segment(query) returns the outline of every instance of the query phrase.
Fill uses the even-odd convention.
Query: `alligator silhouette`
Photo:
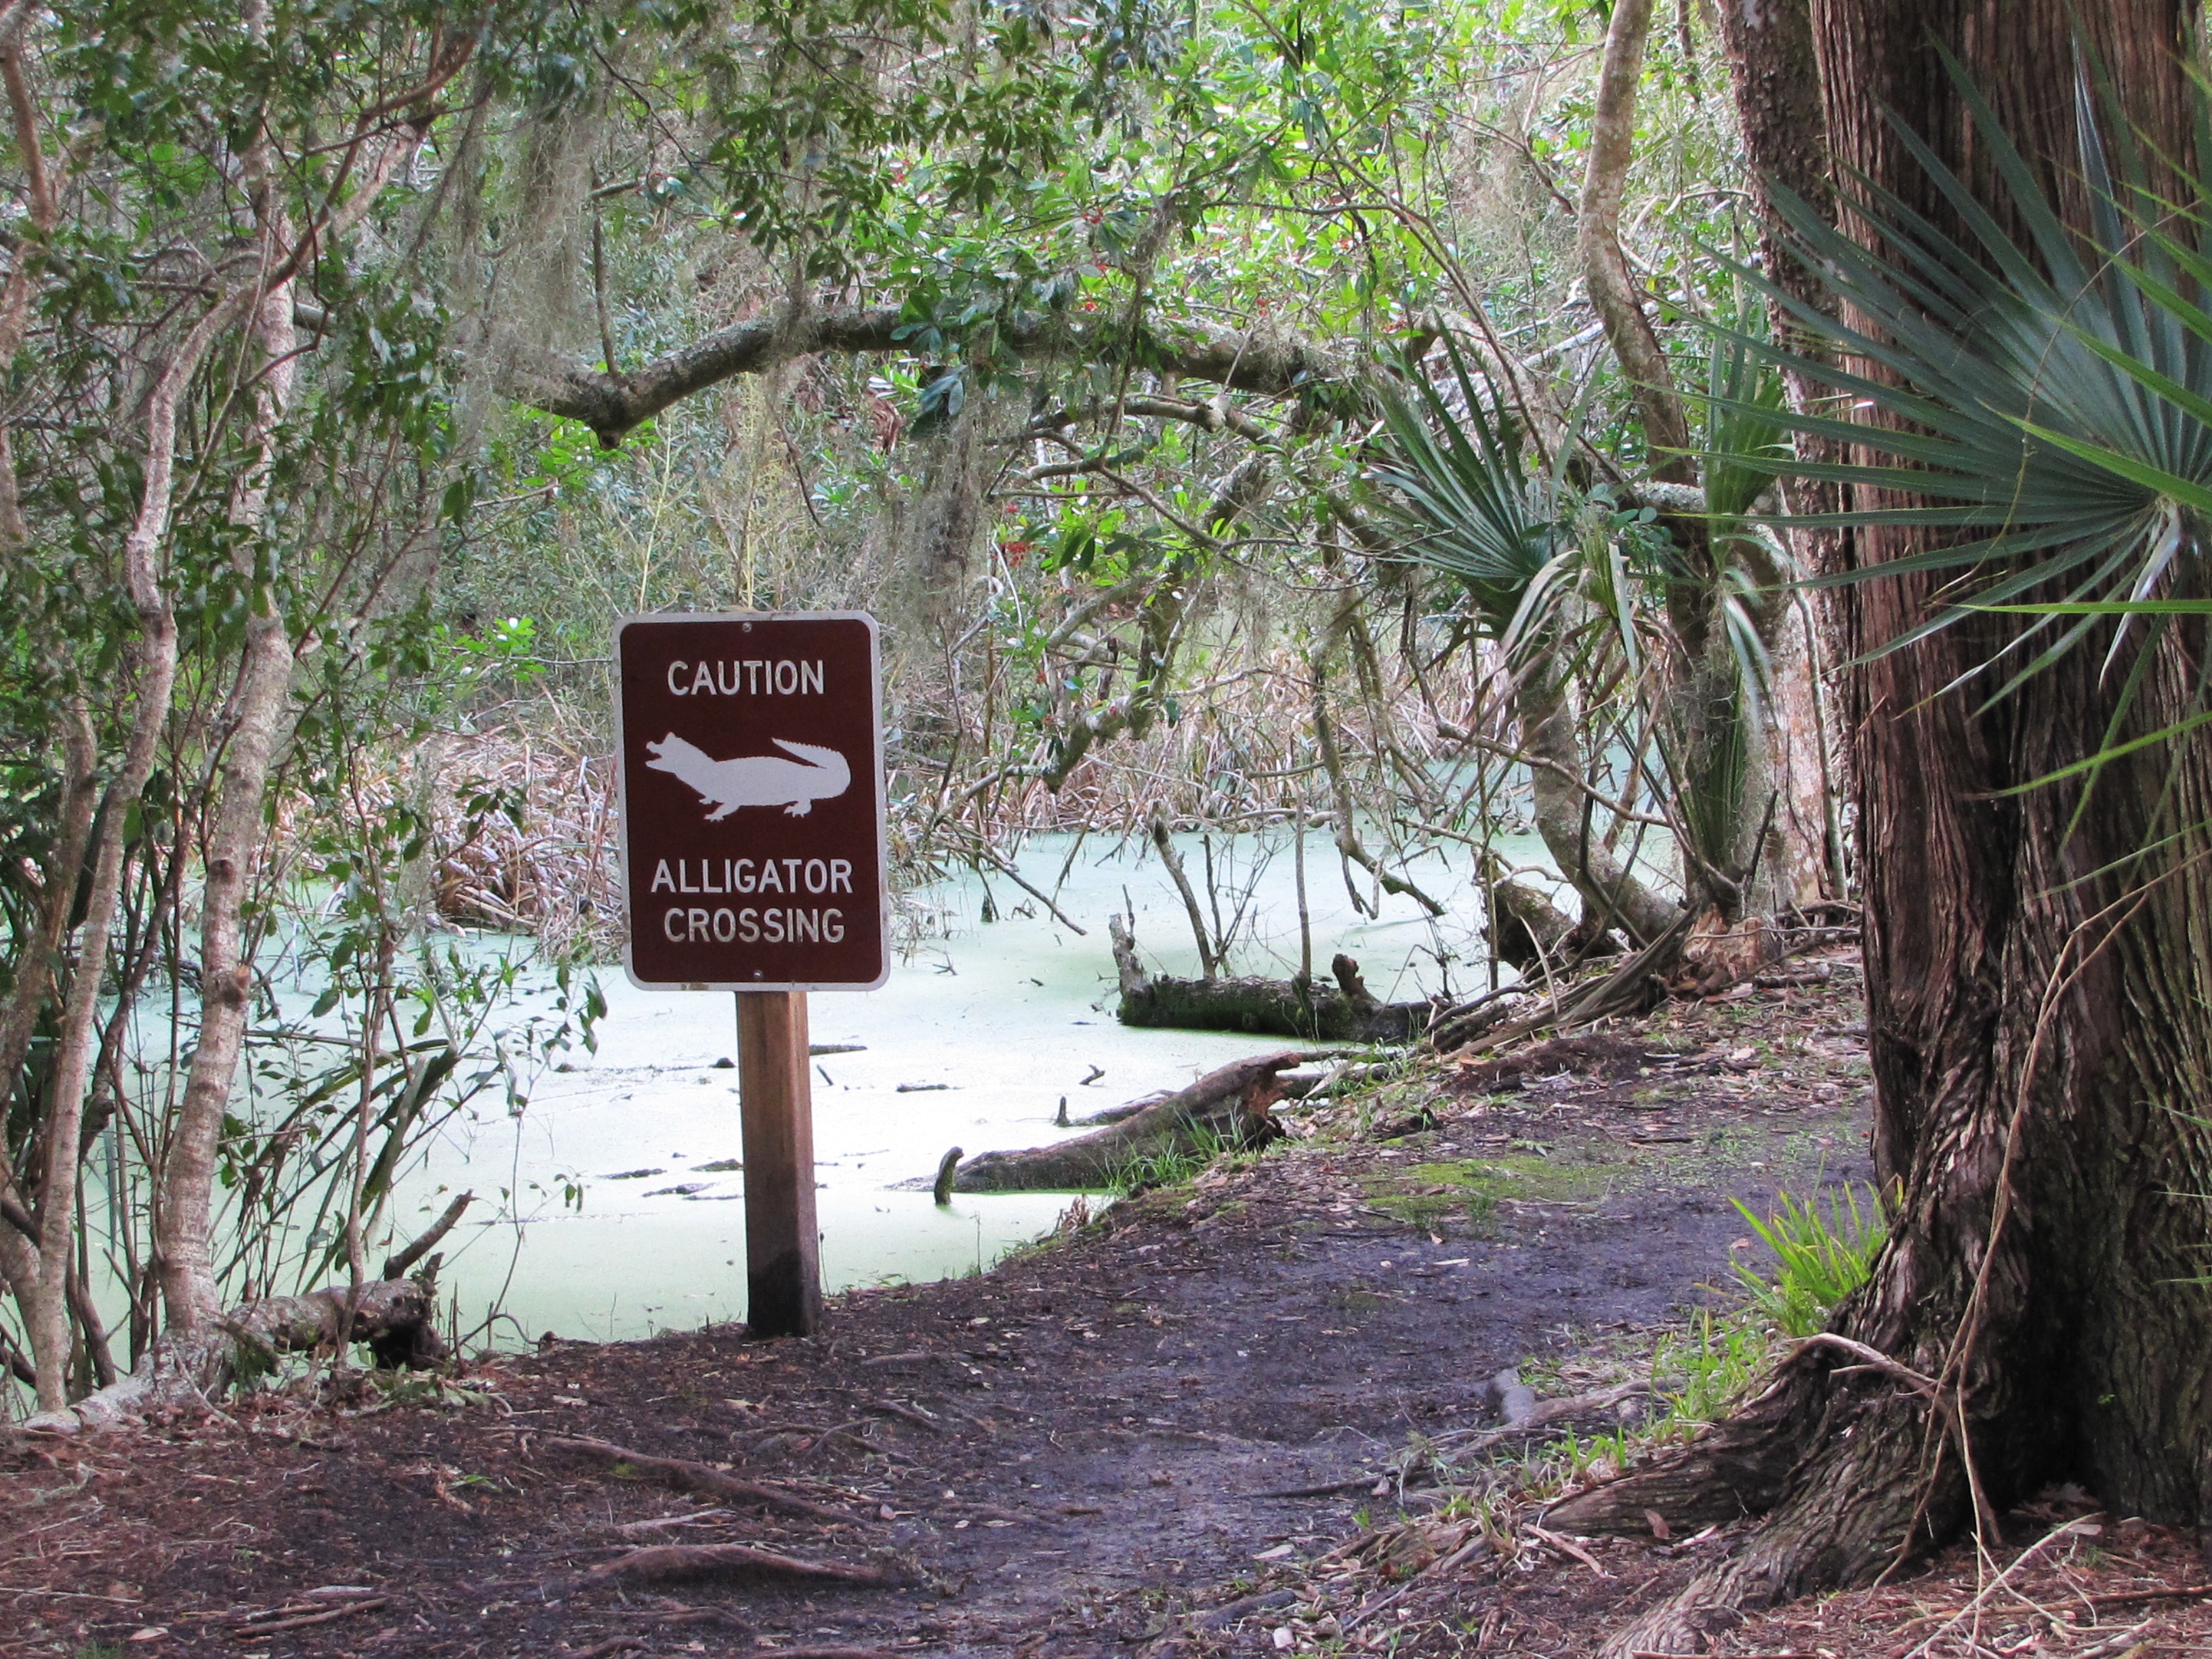
[[[647,768],[673,774],[717,809],[706,816],[708,822],[720,821],[739,807],[781,805],[791,817],[808,815],[813,801],[840,796],[850,785],[850,771],[847,760],[833,750],[781,739],[771,740],[798,760],[764,756],[717,760],[672,732],[661,741],[647,743]]]

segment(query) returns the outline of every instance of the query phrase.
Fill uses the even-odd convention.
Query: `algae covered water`
[[[961,1195],[946,1209],[896,1183],[929,1174],[951,1146],[969,1152],[1041,1145],[1073,1132],[1054,1127],[1062,1097],[1074,1117],[1191,1079],[1229,1059],[1289,1046],[1279,1037],[1126,1029],[1117,1024],[1107,917],[1127,913],[1146,958],[1164,972],[1195,973],[1196,951],[1183,902],[1155,857],[1137,844],[1053,835],[1031,840],[1016,865],[1026,882],[1054,896],[1062,921],[1010,880],[968,878],[918,896],[935,914],[933,934],[908,951],[880,991],[811,998],[813,1080],[822,1264],[827,1289],[974,1273],[1052,1226],[1068,1194]],[[641,992],[616,969],[602,971],[609,1006],[596,1053],[543,1079],[524,1112],[443,1134],[399,1194],[392,1218],[404,1238],[461,1189],[505,1200],[502,1216],[465,1224],[448,1242],[443,1285],[459,1297],[465,1328],[497,1304],[503,1334],[614,1339],[743,1317],[744,1200],[732,999],[726,994]],[[1305,884],[1312,957],[1322,974],[1337,950],[1358,958],[1372,991],[1385,1000],[1488,985],[1470,861],[1429,857],[1408,872],[1447,912],[1434,919],[1413,899],[1378,892],[1362,872],[1349,884],[1326,836],[1307,839]],[[1287,837],[1245,836],[1183,846],[1200,900],[1234,933],[1237,971],[1286,974],[1299,963],[1297,879]],[[1533,846],[1507,851],[1534,863]]]

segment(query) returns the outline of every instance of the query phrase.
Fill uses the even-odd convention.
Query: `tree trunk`
[[[1633,144],[1638,92],[1651,24],[1652,0],[1614,0],[1593,112],[1590,158],[1578,212],[1577,261],[1594,310],[1597,312],[1637,403],[1653,474],[1662,480],[1687,483],[1693,477],[1691,436],[1664,352],[1642,303],[1620,241],[1619,230]]]
[[[1681,913],[1680,905],[1650,889],[1606,844],[1593,819],[1593,802],[1582,785],[1583,757],[1564,666],[1552,659],[1532,663],[1516,683],[1514,694],[1522,747],[1530,758],[1533,817],[1547,849],[1581,898],[1583,920],[1592,932],[1618,926],[1637,945],[1647,945],[1674,932]]]
[[[1832,1336],[1800,1347],[1759,1401],[1681,1457],[1561,1506],[1559,1523],[1587,1526],[1707,1512],[1725,1487],[1768,1517],[1737,1556],[1619,1637],[1608,1653],[1688,1647],[1731,1607],[1864,1579],[2054,1480],[2080,1480],[2116,1512],[2199,1528],[2212,1519],[2212,1296],[2204,1279],[2212,1214],[2212,1132],[2202,1107],[2212,1074],[2212,961],[2201,922],[2212,910],[2212,747],[2198,732],[2108,768],[2078,828],[2073,787],[2004,793],[2100,746],[2124,675],[2100,676],[2104,642],[2094,641],[1994,708],[1948,687],[2005,643],[2005,619],[1987,618],[1857,665],[1848,684],[1863,872],[1877,1169],[1900,1192],[1897,1224],[1868,1284],[1838,1311]],[[2078,11],[2063,0],[1814,0],[1828,125],[1838,160],[1941,226],[1957,223],[1885,118],[1893,109],[2002,216],[2010,216],[1935,46],[1940,41],[1963,62],[2056,198],[2081,222],[2073,79],[2076,23],[2153,144],[2186,155],[2188,88],[2179,53],[2193,10],[2171,0],[2126,0]],[[2205,635],[2195,626],[2163,636],[2122,736],[2154,730],[2195,708]],[[1928,614],[1933,583],[1913,575],[1850,586],[1840,606],[1855,653],[1883,644]],[[1929,530],[1887,526],[1854,531],[1841,551],[1858,565],[1889,563],[1930,544]]]
[[[252,934],[245,920],[251,879],[264,842],[266,785],[285,721],[295,659],[278,588],[255,577],[279,428],[289,410],[295,374],[294,283],[283,279],[254,299],[246,331],[258,356],[250,435],[255,459],[234,487],[228,517],[242,532],[235,562],[252,594],[238,679],[228,711],[218,804],[204,852],[199,1029],[176,1127],[164,1162],[157,1251],[169,1328],[185,1341],[203,1336],[221,1308],[210,1244],[216,1162],[222,1121],[231,1100],[251,1007]],[[275,204],[265,145],[249,150],[245,165],[263,226],[264,259],[273,264],[289,252],[292,227]],[[265,11],[249,6],[248,21],[265,32]]]
[[[1790,608],[1755,543],[1722,534],[1695,491],[1696,505],[1665,521],[1700,578],[1673,586],[1668,605],[1687,660],[1676,665],[1665,701],[1675,753],[1678,816],[1705,817],[1692,832],[1703,858],[1684,872],[1686,890],[1704,895],[1726,925],[1765,916],[1824,894],[1826,868],[1825,781],[1796,735],[1807,710],[1812,659],[1809,640],[1796,640]],[[1620,241],[1620,223],[1632,152],[1640,77],[1653,16],[1650,0],[1620,0],[1613,7],[1593,115],[1590,155],[1579,209],[1577,258],[1585,288],[1631,388],[1644,428],[1650,472],[1662,485],[1687,486],[1694,477],[1692,436],[1684,404]],[[1724,566],[1745,566],[1770,596],[1756,622],[1773,669],[1770,695],[1756,696],[1745,682],[1721,607],[1735,592]],[[1631,925],[1642,944],[1656,936]]]
[[[1723,0],[1719,11],[1740,128],[1753,167],[1749,187],[1760,226],[1760,264],[1790,296],[1814,309],[1833,311],[1833,302],[1816,276],[1789,254],[1774,200],[1778,186],[1832,222],[1834,194],[1809,0]],[[1769,771],[1780,789],[1777,836],[1789,852],[1786,901],[1802,906],[1848,892],[1825,665],[1837,659],[1825,591],[1791,595],[1766,640],[1774,670],[1767,737]],[[1805,573],[1826,572],[1838,563],[1839,538],[1833,530],[1799,528],[1788,532],[1793,554]],[[1807,515],[1836,512],[1842,501],[1834,485],[1791,479],[1784,487],[1790,509]],[[1768,310],[1772,336],[1820,357],[1825,348],[1805,341],[1778,304]],[[1784,377],[1797,408],[1810,409],[1826,394],[1793,370]],[[1814,460],[1809,440],[1799,438],[1800,456]]]

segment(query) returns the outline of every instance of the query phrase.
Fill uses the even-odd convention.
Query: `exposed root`
[[[1706,1652],[1711,1637],[1741,1624],[1745,1613],[1815,1592],[1863,1583],[1950,1536],[1970,1513],[1966,1483],[1939,1437],[1931,1443],[1927,1401],[1918,1388],[1832,1384],[1806,1344],[1762,1395],[1685,1450],[1632,1475],[1556,1504],[1544,1518],[1552,1528],[1618,1532],[1644,1530],[1653,1511],[1674,1528],[1764,1514],[1736,1552],[1613,1636],[1598,1659],[1628,1659],[1639,1652]]]
[[[591,1578],[659,1581],[708,1578],[834,1583],[860,1587],[890,1587],[904,1581],[885,1567],[811,1561],[738,1544],[641,1547],[590,1570]]]
[[[549,1448],[580,1452],[647,1476],[674,1490],[694,1492],[819,1519],[850,1523],[854,1518],[850,1513],[811,1501],[785,1489],[744,1480],[705,1464],[685,1460],[654,1456],[600,1440],[580,1437],[555,1437],[543,1443]]]

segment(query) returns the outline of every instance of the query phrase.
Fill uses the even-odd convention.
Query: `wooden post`
[[[805,992],[738,992],[736,996],[749,1291],[747,1327],[754,1335],[811,1335],[819,1329],[822,1314],[811,1117],[807,1004]]]

